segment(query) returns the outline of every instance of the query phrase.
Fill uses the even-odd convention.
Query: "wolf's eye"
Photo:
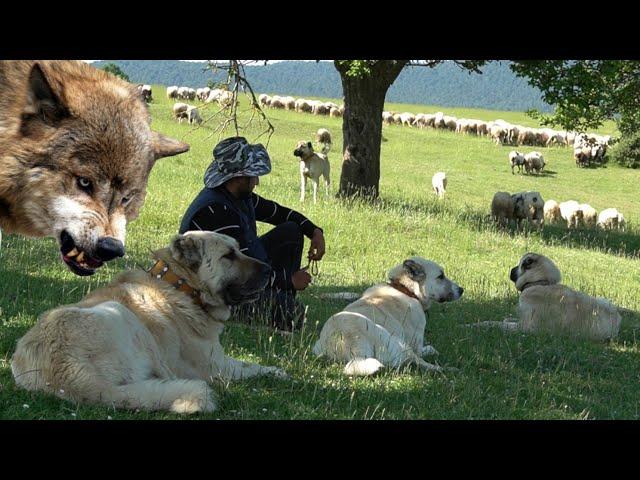
[[[77,182],[78,187],[83,190],[89,192],[91,191],[92,187],[92,181],[85,177],[78,177]]]
[[[132,196],[125,196],[124,198],[123,196],[121,202],[123,206],[125,206],[129,203],[132,198]]]

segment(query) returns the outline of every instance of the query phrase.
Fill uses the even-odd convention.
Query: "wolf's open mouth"
[[[71,271],[77,275],[82,276],[88,276],[94,274],[97,268],[103,265],[102,261],[89,255],[84,251],[77,247],[72,237],[65,231],[63,231],[60,236],[60,249],[63,260]]]

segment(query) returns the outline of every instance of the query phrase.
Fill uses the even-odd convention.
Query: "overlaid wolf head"
[[[6,232],[36,237],[51,236],[58,240],[63,260],[72,271],[79,275],[90,275],[105,262],[124,255],[126,224],[136,218],[144,202],[149,174],[157,159],[187,152],[190,146],[150,130],[150,116],[136,86],[80,61],[0,61],[0,228]]]

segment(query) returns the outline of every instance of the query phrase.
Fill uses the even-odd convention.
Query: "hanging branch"
[[[226,128],[232,125],[236,136],[240,136],[242,130],[246,130],[254,121],[258,114],[260,124],[266,121],[267,127],[255,138],[257,139],[268,133],[266,145],[267,147],[275,129],[262,109],[248,80],[244,68],[245,64],[237,60],[229,60],[227,64],[216,61],[208,61],[205,71],[210,70],[214,76],[217,71],[222,70],[227,72],[226,81],[214,85],[221,87],[224,91],[232,93],[230,99],[226,96],[220,103],[220,109],[203,119],[202,125],[196,126],[187,133],[197,130],[217,117],[221,117],[218,124],[206,138],[210,138],[217,133],[219,140]],[[250,106],[247,110],[238,111],[240,89],[249,98]],[[239,125],[238,113],[244,114],[251,111],[250,119],[243,125]],[[206,110],[210,104],[202,102],[199,106]]]

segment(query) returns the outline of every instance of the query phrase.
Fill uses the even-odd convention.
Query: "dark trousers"
[[[289,221],[277,226],[259,238],[267,253],[272,269],[276,274],[273,285],[269,282],[268,287],[280,290],[290,290],[295,297],[295,291],[291,282],[291,275],[300,269],[304,239],[301,229],[296,223]]]
[[[303,307],[295,299],[297,291],[292,286],[291,275],[300,269],[304,242],[304,238],[300,228],[295,222],[286,222],[277,226],[259,238],[267,252],[272,270],[272,274],[265,290],[257,301],[239,308],[237,312],[238,320],[244,322],[256,322],[260,324],[269,324],[274,327],[285,330],[291,330],[299,324],[303,316]]]

